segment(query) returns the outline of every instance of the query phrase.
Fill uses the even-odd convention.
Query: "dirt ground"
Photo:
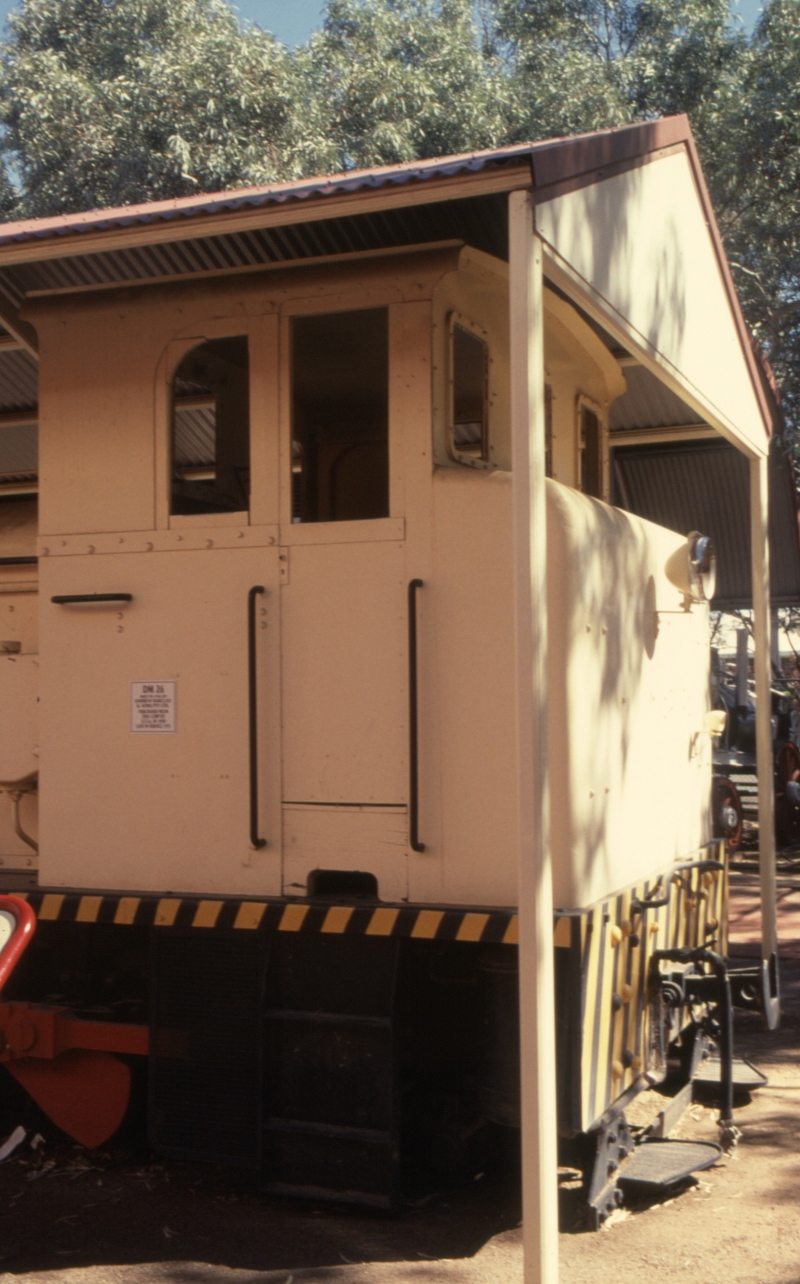
[[[294,1203],[257,1195],[247,1177],[199,1165],[157,1162],[148,1154],[88,1151],[51,1143],[34,1153],[26,1142],[0,1169],[0,1284],[23,1277],[27,1284],[306,1284],[309,1280],[346,1284],[394,1284],[405,1279],[434,1284],[503,1284],[523,1279],[518,1188],[513,1178],[485,1176],[389,1215]],[[706,1284],[800,1284],[800,960],[789,959],[783,969],[783,1020],[780,1032],[768,1035],[757,1016],[737,1013],[737,1054],[750,1057],[769,1075],[770,1083],[735,1113],[742,1136],[737,1152],[678,1194],[653,1205],[622,1209],[609,1228],[594,1234],[573,1229],[568,1206],[560,1242],[561,1284],[588,1284],[697,1279]],[[715,1111],[696,1104],[684,1117],[678,1136],[715,1140]]]

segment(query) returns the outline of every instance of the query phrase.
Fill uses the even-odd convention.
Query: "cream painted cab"
[[[0,506],[0,871],[11,869],[35,870],[37,863],[38,814],[36,784],[39,761],[39,681],[37,577],[35,565],[37,529],[36,500],[24,494],[12,496]]]
[[[490,906],[516,904],[513,616],[507,267],[480,251],[447,245],[336,264],[41,301],[27,309],[40,337],[39,644],[31,627],[25,662],[41,674],[41,707],[21,678],[6,699],[26,701],[25,744],[39,706],[41,882],[49,887],[304,897],[321,871],[363,875],[383,901]],[[698,739],[706,707],[705,609],[682,601],[662,569],[681,539],[607,507],[606,412],[626,386],[616,357],[572,305],[549,289],[545,292],[551,573],[551,770],[557,904],[582,906],[688,853],[708,837],[709,755]],[[408,583],[415,579],[416,689],[410,691]],[[409,839],[415,784],[418,788],[418,848]],[[659,820],[654,827],[650,785],[658,776]],[[16,837],[2,858],[24,860]],[[411,744],[410,697],[419,722]]]

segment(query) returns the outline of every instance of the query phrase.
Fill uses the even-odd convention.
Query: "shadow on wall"
[[[643,175],[649,167],[645,166],[627,175],[594,184],[564,198],[557,198],[543,206],[542,232],[546,239],[569,261],[573,268],[607,300],[620,317],[634,324],[650,345],[674,362],[679,360],[687,327],[687,283],[685,251],[675,217],[648,198]],[[658,217],[658,234],[648,240],[648,232]]]
[[[556,863],[556,896],[560,885],[565,890],[558,904],[566,908],[565,862],[569,864],[572,904],[587,903],[585,892],[597,886],[598,876],[614,888],[626,884],[611,865],[610,827],[620,806],[630,807],[631,783],[645,763],[631,760],[642,754],[647,736],[654,732],[644,667],[655,655],[658,629],[656,571],[658,561],[646,528],[624,513],[548,481],[548,587],[549,633],[548,684],[553,853]],[[636,829],[636,813],[626,827]]]

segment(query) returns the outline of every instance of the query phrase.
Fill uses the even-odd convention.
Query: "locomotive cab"
[[[44,886],[306,898],[310,880],[363,874],[382,901],[512,906],[516,895],[510,422],[507,264],[475,248],[438,248],[353,265],[295,269],[258,278],[28,304],[42,347],[39,409],[41,698],[32,684],[35,651],[6,657],[31,723],[38,711],[41,761],[39,878]],[[561,564],[551,577],[551,643],[559,678],[551,684],[557,906],[567,909],[589,903],[643,872],[620,867],[633,807],[647,825],[647,778],[654,768],[679,831],[654,843],[653,870],[710,838],[703,809],[708,753],[681,754],[653,743],[701,731],[706,710],[705,605],[685,603],[664,569],[681,539],[598,504],[608,493],[608,411],[627,386],[618,359],[572,304],[550,288],[544,294],[550,521]],[[415,744],[410,744],[407,583],[423,579],[414,603],[417,655]],[[409,800],[415,787],[422,852],[409,844]],[[600,834],[618,811],[620,831],[590,853]],[[22,753],[6,778],[36,769]],[[615,692],[600,670],[613,662]],[[628,762],[611,766],[623,742]],[[689,781],[694,805],[679,805]]]

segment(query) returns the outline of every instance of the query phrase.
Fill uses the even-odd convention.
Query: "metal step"
[[[619,1185],[626,1191],[640,1191],[669,1188],[694,1173],[709,1168],[721,1158],[723,1151],[716,1143],[649,1138],[636,1147],[622,1167],[617,1180]]]
[[[767,1086],[769,1080],[758,1068],[745,1059],[733,1058],[733,1088],[735,1092],[751,1091]],[[693,1078],[693,1082],[696,1086],[713,1088],[721,1083],[721,1064],[718,1057],[710,1057],[701,1063]]]

